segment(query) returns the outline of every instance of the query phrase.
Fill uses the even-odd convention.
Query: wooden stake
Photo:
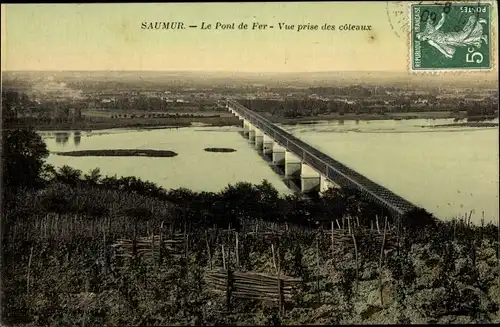
[[[334,224],[332,220],[331,225],[331,237],[332,251],[333,253],[334,245]]]
[[[151,251],[153,266],[155,263],[155,238],[154,231],[152,231],[151,237],[152,237]]]
[[[212,260],[210,247],[208,239],[208,234],[207,230],[205,230],[206,240],[207,251],[208,255],[210,270],[212,270]]]
[[[336,268],[334,256],[335,247],[334,244],[334,225],[332,220],[331,232],[331,236],[332,252],[332,264],[334,268],[335,270]],[[338,224],[338,221],[337,222]]]
[[[111,217],[108,217],[107,229],[106,233],[108,234],[108,237],[111,230]]]
[[[274,245],[272,244],[271,243],[272,257],[273,265],[275,269],[276,271],[277,269],[277,267],[275,257]]]
[[[224,271],[226,268],[226,263],[225,256],[224,245],[222,245],[222,251],[223,265]]]
[[[280,317],[282,315],[283,307],[283,302],[282,281],[280,276],[281,270],[280,264],[280,260],[279,245],[277,247],[277,269],[278,289],[278,295],[279,309],[279,313]]]
[[[56,216],[54,227],[54,230],[55,238],[58,238],[59,234],[58,231],[59,215],[58,213]]]
[[[185,245],[185,254],[186,264],[188,259],[189,243],[189,234],[186,234]]]
[[[232,273],[230,269],[227,269],[227,278],[226,297],[226,303],[227,311],[230,312],[231,310],[231,302],[232,284]]]
[[[386,216],[384,227],[383,241],[382,242],[381,251],[379,259],[379,284],[380,296],[381,306],[383,306],[383,294],[382,275],[382,263],[386,238],[386,232],[387,218]]]
[[[107,256],[106,239],[106,232],[104,232],[103,235],[103,252],[104,266],[103,264],[104,269],[103,273],[105,277],[107,274]]]
[[[236,232],[235,250],[236,258],[236,264],[238,268],[239,266],[239,234],[240,233]]]
[[[158,267],[160,267],[163,261],[163,248],[164,244],[163,237],[163,222],[164,224],[163,220],[160,227],[160,239],[159,250],[159,254]]]
[[[500,219],[499,217],[497,228],[497,269],[500,270]],[[500,274],[497,274],[497,285],[500,285]]]
[[[30,292],[30,271],[32,259],[33,251],[33,246],[31,246],[29,259],[28,262],[27,282],[27,294],[31,293]]]
[[[319,264],[320,260],[319,255],[319,237],[317,237],[316,242],[316,277],[317,285],[318,299],[320,299],[320,295],[319,278],[320,271],[319,268]]]
[[[340,228],[338,229],[342,229],[340,225],[338,220],[336,220],[337,226]]]
[[[358,269],[358,253],[356,241],[354,234],[355,233],[351,234],[353,240],[355,253],[356,272],[356,279],[355,290],[357,293],[358,285],[359,274]]]
[[[376,225],[378,234],[380,234],[380,229],[378,219],[378,215],[376,215]]]
[[[134,231],[132,246],[132,259],[135,265],[137,254],[137,222],[135,222]]]

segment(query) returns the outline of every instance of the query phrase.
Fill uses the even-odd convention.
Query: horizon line
[[[196,73],[200,74],[207,73],[230,74],[239,75],[243,74],[260,75],[271,75],[316,74],[330,74],[353,73],[358,73],[366,75],[371,75],[375,78],[377,74],[390,74],[399,75],[403,77],[411,77],[416,79],[429,78],[426,74],[415,74],[411,72],[395,70],[391,71],[383,70],[328,70],[306,71],[248,71],[226,70],[132,70],[128,69],[120,70],[37,70],[22,69],[18,70],[1,70],[0,74],[9,73],[192,73],[190,74]],[[493,71],[485,71],[483,76],[480,77],[489,80],[498,80],[498,74],[486,74],[489,73],[493,73]],[[440,79],[444,77],[452,77],[458,79],[468,78],[466,74],[461,74],[458,76],[445,76],[448,74],[432,75],[436,79]]]
[[[397,71],[375,70],[328,70],[306,71],[249,71],[227,70],[149,70],[135,70],[129,69],[117,70],[119,69],[111,70],[79,70],[77,69],[73,70],[69,69],[61,70],[49,70],[27,69],[6,70],[2,70],[2,72],[181,72],[200,73],[204,72],[219,73],[242,73],[265,74],[283,74],[306,73],[334,73],[351,72],[374,73],[372,72],[381,73],[404,73],[408,74],[408,71]]]

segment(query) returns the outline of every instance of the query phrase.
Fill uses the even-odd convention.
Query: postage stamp
[[[471,70],[488,70],[492,68],[492,52],[491,3],[447,2],[440,4],[411,4],[410,13],[411,26],[410,39],[411,60],[410,67],[411,71],[435,71],[446,70],[450,71]]]

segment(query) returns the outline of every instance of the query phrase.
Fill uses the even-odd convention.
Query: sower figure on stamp
[[[483,34],[483,28],[481,24],[487,24],[486,20],[482,18],[478,19],[473,14],[469,17],[468,21],[464,26],[460,32],[443,32],[439,30],[442,26],[445,20],[446,13],[441,13],[441,18],[437,24],[434,27],[428,19],[425,30],[421,33],[417,33],[416,36],[420,41],[427,41],[432,46],[439,50],[444,56],[451,59],[456,51],[455,47],[473,46],[479,48],[482,42],[488,43],[486,34]]]

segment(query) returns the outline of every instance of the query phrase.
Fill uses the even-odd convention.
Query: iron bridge
[[[292,135],[260,115],[252,111],[233,100],[225,100],[225,107],[234,110],[242,117],[275,141],[277,143],[301,159],[306,164],[310,166],[320,173],[325,175],[327,179],[333,182],[343,188],[357,189],[368,199],[384,207],[397,216],[402,216],[407,212],[417,208],[416,206],[405,199],[397,195],[386,188],[374,182],[327,155],[323,153]]]

